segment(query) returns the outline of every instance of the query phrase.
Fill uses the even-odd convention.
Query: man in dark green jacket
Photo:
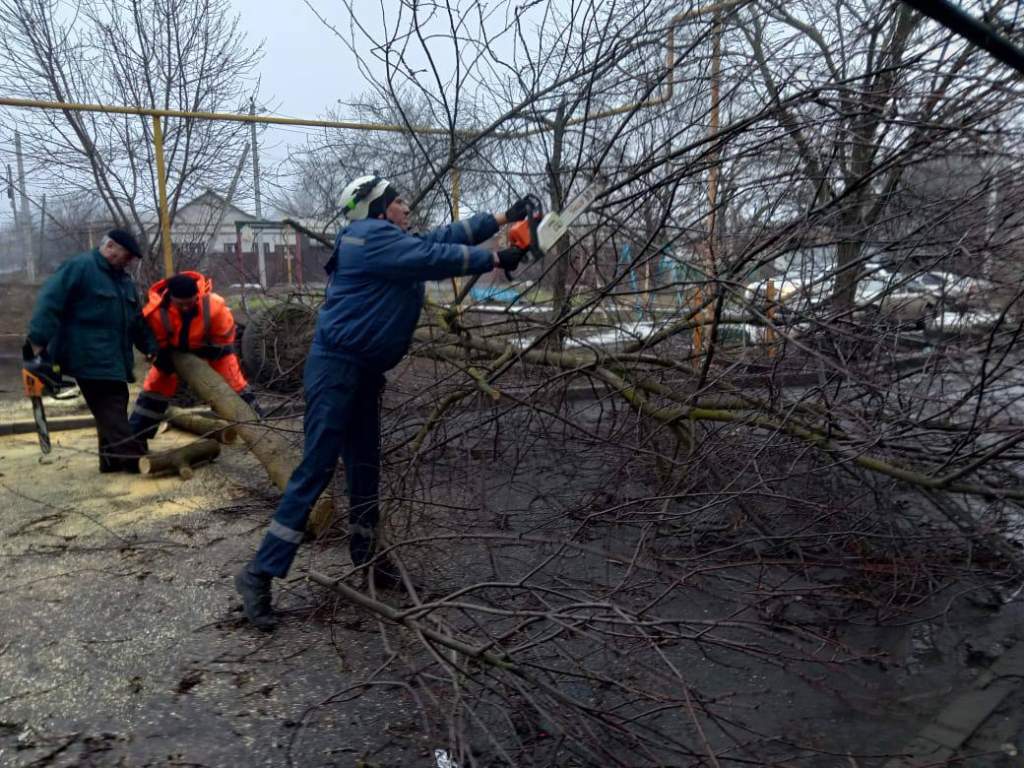
[[[134,381],[134,360],[133,345],[149,357],[156,354],[156,343],[141,314],[141,307],[134,282],[125,269],[134,260],[142,257],[136,238],[127,230],[115,229],[108,232],[97,249],[72,257],[49,278],[40,291],[28,331],[28,339],[36,354],[45,353],[61,366],[62,372],[74,377],[98,425],[100,472],[138,471],[138,457],[144,453],[143,444],[132,435],[127,419],[128,395],[127,382]]]

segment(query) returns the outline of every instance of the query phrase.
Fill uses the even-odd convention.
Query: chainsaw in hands
[[[534,194],[527,195],[524,199],[528,209],[528,215],[511,226],[508,231],[508,244],[527,252],[526,262],[543,261],[547,251],[568,231],[569,227],[600,195],[606,186],[603,178],[594,181],[560,213],[552,212],[544,213],[541,201]],[[452,306],[457,307],[473,288],[480,276],[475,274],[458,292]],[[506,270],[506,277],[512,281],[512,275]]]
[[[36,356],[30,342],[26,340],[22,350],[23,363],[22,368],[22,378],[25,394],[32,402],[33,416],[42,453],[47,454],[51,452],[51,444],[42,397],[57,395],[62,385],[60,366],[45,357],[45,353]]]
[[[560,212],[550,212],[543,214],[541,203],[535,195],[529,195],[530,215],[515,224],[508,230],[509,244],[529,252],[533,260],[542,260],[547,253],[568,231],[571,224],[591,206],[604,189],[604,179],[597,179],[590,184],[567,206]]]

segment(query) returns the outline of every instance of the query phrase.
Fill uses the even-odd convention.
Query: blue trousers
[[[278,577],[287,575],[302,540],[312,507],[332,480],[339,456],[343,459],[350,502],[350,547],[353,563],[359,565],[371,559],[375,553],[379,512],[378,498],[380,463],[380,398],[385,381],[382,374],[364,369],[343,358],[333,356],[313,348],[307,359],[304,374],[306,409],[304,419],[304,452],[302,461],[292,474],[269,528],[251,565],[252,570]]]

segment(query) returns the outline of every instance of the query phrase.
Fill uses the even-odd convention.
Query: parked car
[[[993,288],[992,284],[988,280],[939,271],[930,271],[913,276],[908,284],[914,290],[931,294],[941,300],[947,300],[957,302],[963,302],[980,298]]]
[[[756,306],[763,306],[767,305],[770,282],[772,288],[773,300],[791,309],[814,306],[827,299],[831,292],[832,278],[822,275],[813,275],[804,278],[781,276],[752,281],[745,286],[744,299]]]
[[[745,286],[744,295],[747,301],[759,306],[764,306],[767,301],[769,280],[772,283],[775,301],[788,308],[796,310],[809,308],[820,305],[831,298],[835,289],[835,274],[821,272],[799,276],[789,274],[753,281]],[[894,289],[895,276],[878,265],[868,264],[866,268],[866,275],[858,282],[855,299],[857,305],[868,305]]]

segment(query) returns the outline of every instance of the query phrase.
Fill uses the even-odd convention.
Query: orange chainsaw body
[[[516,247],[525,250],[530,250],[531,240],[530,223],[527,218],[516,223],[508,229],[508,239],[510,246]]]
[[[23,367],[21,371],[25,397],[32,398],[42,397],[47,389],[43,379]]]

